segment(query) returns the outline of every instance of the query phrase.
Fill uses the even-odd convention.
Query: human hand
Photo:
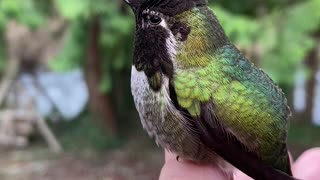
[[[165,163],[161,171],[159,180],[213,180],[211,179],[220,180],[226,180],[227,178],[219,169],[218,167],[200,165],[185,161],[176,161],[176,155],[168,152],[165,152]],[[315,148],[306,151],[300,156],[292,166],[292,169],[294,177],[305,180],[315,180],[319,179],[320,173],[320,148]],[[234,175],[234,180],[250,180],[252,179],[237,169]]]

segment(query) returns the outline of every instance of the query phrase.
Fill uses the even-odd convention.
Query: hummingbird
[[[214,12],[209,8],[207,0],[123,0],[132,8],[136,20],[131,79],[131,90],[136,108],[144,128],[150,136],[154,138],[158,146],[175,153],[181,158],[199,163],[217,166],[224,172],[229,179],[233,179],[234,166],[255,179],[293,179],[292,175],[287,147],[288,120],[291,113],[285,96],[283,92],[264,71],[258,68],[245,57],[227,37]]]

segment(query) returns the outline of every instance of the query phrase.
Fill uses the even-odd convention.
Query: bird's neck
[[[182,43],[182,45],[177,53],[176,59],[178,64],[184,68],[193,67],[198,67],[205,66],[212,61],[212,56],[221,48],[230,43],[216,17],[211,10],[207,7],[199,7],[183,13],[179,15],[180,21],[184,22],[190,26],[191,31],[186,41]]]

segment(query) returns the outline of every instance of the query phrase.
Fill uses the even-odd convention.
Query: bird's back
[[[286,172],[290,172],[290,166],[286,147],[287,129],[287,120],[290,113],[285,96],[282,92],[268,76],[261,70],[256,67],[249,61],[232,45],[228,45],[214,52],[212,61],[209,65],[197,69],[181,70],[177,70],[175,83],[177,87],[176,89],[179,103],[193,115],[197,115],[199,107],[201,102],[213,101],[215,109],[213,111],[218,120],[224,124],[228,132],[234,135],[244,146],[244,150],[252,152],[256,152],[261,159],[277,168]],[[188,87],[180,90],[179,87]]]

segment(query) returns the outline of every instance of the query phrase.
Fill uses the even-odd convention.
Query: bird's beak
[[[128,0],[123,0],[124,2],[130,6],[130,1]]]

